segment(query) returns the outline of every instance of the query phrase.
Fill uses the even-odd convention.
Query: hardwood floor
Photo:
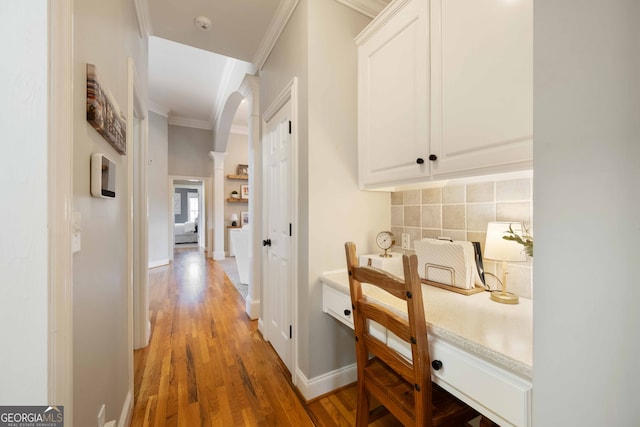
[[[217,263],[205,257],[199,249],[180,249],[175,251],[174,264],[150,270],[149,283],[152,332],[150,343],[146,348],[134,351],[135,375],[134,381],[135,403],[131,426],[186,426],[352,426],[355,422],[356,388],[352,386],[315,400],[305,406],[290,382],[290,375],[269,343],[265,342],[257,329],[257,321],[250,321],[244,310],[244,301]],[[390,427],[401,425],[389,414],[370,425],[376,427]]]
[[[149,346],[135,352],[135,401],[132,426],[313,426],[312,421],[289,381],[290,376],[269,344],[264,341],[257,329],[257,321],[250,321],[244,311],[244,301],[218,265],[197,249],[176,250],[173,265],[150,270],[150,302],[152,334]]]

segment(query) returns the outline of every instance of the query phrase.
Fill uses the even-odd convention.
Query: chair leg
[[[357,393],[356,420],[356,427],[364,427],[368,426],[369,422],[369,402],[370,398],[369,394],[362,383],[359,383]]]

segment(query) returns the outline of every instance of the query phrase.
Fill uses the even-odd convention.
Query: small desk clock
[[[382,257],[389,258],[393,256],[387,252],[395,243],[395,238],[393,234],[389,231],[380,231],[376,237],[376,243],[378,247],[384,250],[384,253],[379,255]]]

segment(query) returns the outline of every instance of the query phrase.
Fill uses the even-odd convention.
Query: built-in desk
[[[423,284],[423,295],[429,340],[431,360],[440,360],[443,364],[440,370],[432,370],[433,381],[502,426],[531,426],[532,359],[532,300],[521,298],[518,305],[499,304],[490,300],[487,292],[467,296]],[[346,271],[324,273],[321,277],[323,288],[323,311],[353,329],[348,277]],[[405,303],[378,289],[363,283],[363,293],[401,315],[406,315]],[[388,343],[410,358],[410,349],[389,332],[383,330],[378,332]]]

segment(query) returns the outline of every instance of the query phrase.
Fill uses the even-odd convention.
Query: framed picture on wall
[[[242,211],[241,214],[241,224],[242,226],[250,224],[249,223],[249,213],[246,211]]]
[[[241,199],[248,199],[249,197],[249,187],[247,184],[243,184],[240,186],[241,192],[240,190]]]
[[[238,164],[237,169],[237,175],[248,175],[248,165],[244,164]]]

